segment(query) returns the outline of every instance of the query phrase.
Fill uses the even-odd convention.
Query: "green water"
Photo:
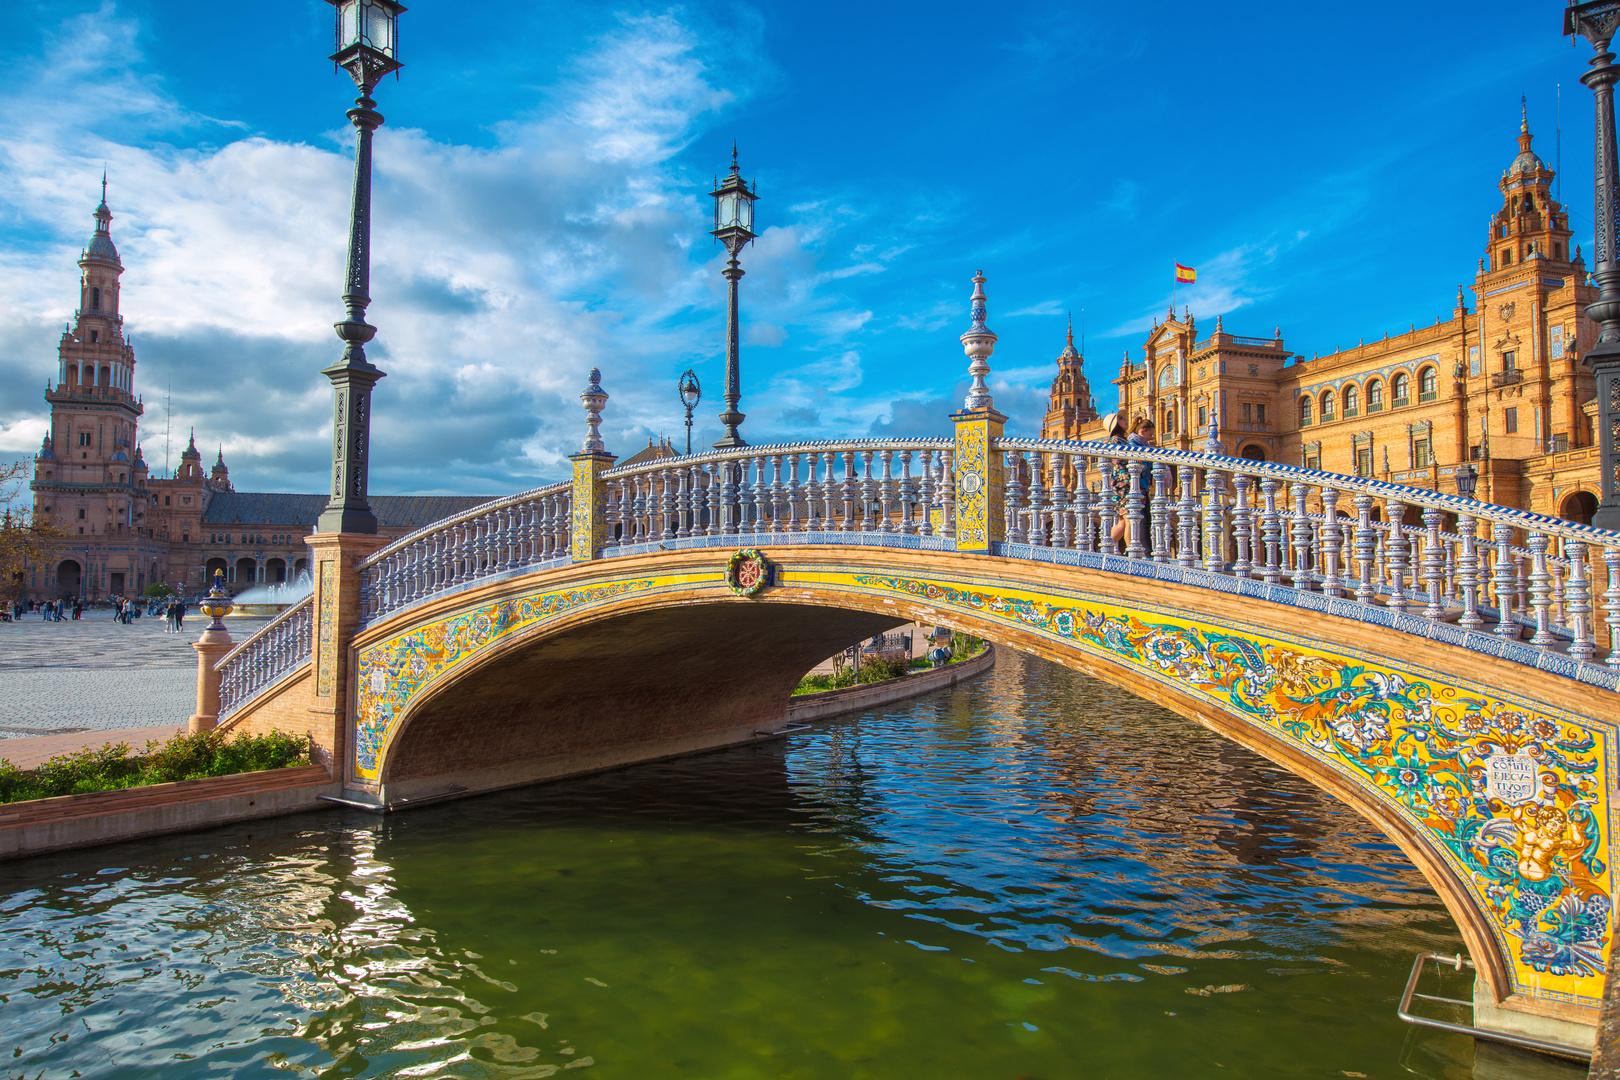
[[[1115,689],[1042,662],[1006,655],[993,673],[954,689],[821,726],[786,740],[378,818],[341,810],[0,865],[0,1057],[13,1077],[545,1077],[585,1068],[593,1078],[851,1078],[1470,1077],[1470,1041],[1408,1028],[1393,1011],[1413,954],[1461,948],[1454,923],[1403,855],[1356,816],[1250,753]]]

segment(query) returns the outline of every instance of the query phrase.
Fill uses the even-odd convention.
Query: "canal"
[[[1358,816],[1250,752],[1119,690],[1038,660],[1004,653],[995,671],[954,689],[825,724],[784,740],[381,817],[340,810],[0,865],[0,1015],[7,1077],[547,1077],[585,1068],[594,1077],[854,1078],[1472,1077],[1471,1041],[1409,1028],[1393,1012],[1414,953],[1462,948],[1454,922],[1403,855]]]

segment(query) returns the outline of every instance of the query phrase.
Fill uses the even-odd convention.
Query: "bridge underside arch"
[[[814,663],[855,640],[908,619],[948,626],[1093,674],[1204,724],[1313,782],[1375,823],[1412,858],[1454,915],[1492,996],[1523,1012],[1591,1024],[1611,940],[1609,843],[1616,725],[1594,700],[1601,691],[1498,659],[1467,634],[1436,641],[1390,631],[1387,610],[1359,621],[1351,604],[1335,619],[1277,592],[1192,585],[1196,573],[1166,568],[1166,581],[1085,567],[927,551],[786,547],[765,553],[777,563],[774,584],[753,600],[733,596],[722,580],[726,553],[700,550],[616,558],[540,573],[438,601],[367,629],[354,646],[357,721],[350,780],[387,798],[425,796],[451,783],[477,789],[737,741],[780,722],[793,684]]]
[[[806,671],[853,642],[892,628],[900,621],[892,615],[812,606],[720,603],[667,606],[594,619],[504,650],[470,675],[445,686],[413,709],[388,757],[382,777],[393,791],[428,793],[450,782],[489,787],[732,743],[780,724],[786,700]]]

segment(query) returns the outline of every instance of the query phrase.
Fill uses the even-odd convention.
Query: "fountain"
[[[253,617],[258,618],[273,617],[313,593],[313,580],[308,570],[300,570],[292,581],[259,586],[245,591],[234,598],[235,606],[229,617]]]

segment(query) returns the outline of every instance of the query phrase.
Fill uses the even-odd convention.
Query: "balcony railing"
[[[1492,388],[1499,388],[1512,385],[1517,385],[1523,381],[1523,375],[1518,369],[1492,373],[1490,384]]]

